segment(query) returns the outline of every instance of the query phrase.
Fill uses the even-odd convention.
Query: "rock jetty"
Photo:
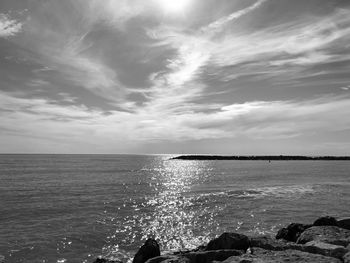
[[[262,156],[264,155],[256,156],[229,156],[209,155],[182,155],[171,158],[171,160],[194,160],[198,161],[213,160],[229,160],[252,161],[322,161],[350,161],[350,156],[296,156],[282,155]]]
[[[326,263],[350,263],[350,219],[337,219],[327,216],[318,219],[312,224],[307,225],[298,223],[293,223],[279,230],[276,237],[264,236],[258,236],[252,237],[237,233],[224,233],[207,244],[192,250],[175,252],[171,254],[161,255],[159,246],[156,240],[152,239],[148,239],[135,255],[132,263],[216,263],[220,262],[227,263],[265,263],[269,262],[276,263],[292,262],[305,263],[311,262]],[[119,261],[112,261],[100,258],[93,263],[123,263]]]

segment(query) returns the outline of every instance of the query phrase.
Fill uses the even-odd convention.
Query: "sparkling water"
[[[278,161],[270,163],[266,161],[192,161],[170,160],[171,156],[101,155],[0,155],[0,254],[6,257],[6,262],[24,262],[28,263],[49,262],[91,262],[99,255],[127,262],[148,237],[153,237],[159,240],[163,252],[195,247],[206,243],[212,238],[225,231],[231,231],[253,235],[261,234],[274,235],[279,228],[291,222],[310,223],[320,216],[327,215],[338,217],[350,216],[349,206],[350,200],[350,161]]]

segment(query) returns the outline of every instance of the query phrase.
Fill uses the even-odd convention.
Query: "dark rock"
[[[289,234],[287,228],[281,228],[277,233],[275,238],[278,239],[282,239],[286,240],[286,237],[287,239]]]
[[[301,234],[303,232],[307,229],[311,227],[313,225],[307,225],[296,223],[291,223],[287,228],[283,228],[279,230],[276,236],[276,239],[282,239],[293,242],[296,242],[297,240]]]
[[[337,221],[334,217],[326,216],[325,217],[321,217],[316,220],[313,224],[313,226],[338,226],[338,222]]]
[[[348,251],[345,247],[337,245],[330,244],[318,241],[310,241],[303,246],[303,251],[310,253],[318,254],[331,257],[342,259],[343,257]]]
[[[306,245],[297,244],[280,240],[275,240],[269,237],[265,236],[261,237],[250,238],[252,252],[256,248],[261,248],[267,250],[277,251],[292,250],[296,250],[309,253],[338,258],[340,259],[346,254],[348,250],[342,246],[334,245],[321,242],[317,241],[312,241],[305,244]]]
[[[146,261],[146,263],[188,263],[190,262],[189,259],[184,257],[171,255],[164,255],[166,256],[161,256],[152,258]]]
[[[148,259],[160,256],[160,249],[158,244],[157,241],[151,238],[145,242],[145,243],[139,250],[136,254],[133,260],[133,263],[143,263],[147,261]]]
[[[345,229],[350,230],[350,218],[348,218],[344,219],[338,220],[338,227],[344,228]]]
[[[254,248],[261,248],[267,250],[281,251],[285,250],[290,249],[302,250],[302,245],[300,245],[282,240],[277,240],[272,238],[268,236],[261,236],[259,237],[254,237],[250,238],[250,242],[252,250],[254,250]]]
[[[232,256],[239,256],[243,254],[241,251],[230,249],[227,249],[223,250],[214,250],[210,251],[198,252],[191,253],[184,255],[185,257],[189,259],[189,262],[194,263],[209,263],[215,261],[222,261]]]
[[[222,261],[232,256],[240,256],[243,254],[241,251],[235,250],[211,250],[213,251],[193,252],[187,253],[180,255],[181,254],[177,255],[162,256],[150,259],[145,263],[148,263],[183,263],[209,263],[215,261]]]
[[[314,226],[310,228],[309,228],[302,233],[297,241],[298,244],[304,244],[311,241],[318,241],[331,244],[340,245],[346,247],[350,242],[350,230],[348,230],[334,226]]]
[[[250,246],[250,242],[248,237],[244,235],[235,233],[227,233],[227,232],[216,238],[214,239],[209,242],[205,250],[207,251],[212,250],[233,249],[246,251]]]
[[[350,263],[350,252],[348,252],[348,253],[344,255],[343,260],[344,263]]]
[[[206,245],[202,245],[194,249],[188,250],[181,250],[174,252],[173,251],[173,255],[177,255],[181,254],[180,255],[192,252],[201,252],[205,251],[206,247]]]
[[[5,257],[1,255],[0,256],[0,263],[4,263],[5,261]]]
[[[255,249],[253,254],[246,254],[240,257],[235,256],[231,257],[221,263],[282,263],[286,262],[311,263],[317,262],[318,263],[341,263],[341,260],[335,258],[314,254],[309,253],[296,250],[274,251],[265,250],[257,248]]]
[[[107,259],[102,258],[98,258],[92,263],[122,263],[122,261],[109,260]]]

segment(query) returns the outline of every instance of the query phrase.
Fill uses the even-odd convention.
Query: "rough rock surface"
[[[326,216],[325,217],[321,217],[316,220],[313,224],[313,226],[338,226],[338,222],[337,221],[334,217]]]
[[[303,232],[307,229],[311,227],[313,225],[308,225],[296,223],[289,224],[287,228],[283,228],[279,230],[276,236],[276,239],[282,239],[293,242],[296,242],[297,240],[301,234]]]
[[[348,218],[344,219],[338,220],[338,226],[345,229],[350,230],[350,218]]]
[[[225,249],[226,250],[221,250],[209,251],[199,252],[189,253],[183,256],[191,260],[188,262],[195,263],[208,263],[216,260],[218,261],[222,261],[232,256],[239,256],[243,254],[242,252],[237,250]]]
[[[176,263],[186,263],[209,263],[215,261],[222,261],[232,256],[240,256],[244,253],[243,252],[236,250],[217,250],[213,251],[193,252],[181,254],[176,255],[162,256],[150,259],[145,263],[164,263],[169,262]]]
[[[261,248],[266,250],[279,251],[283,251],[289,249],[293,250],[297,250],[305,252],[327,256],[334,257],[341,259],[348,251],[345,247],[321,242],[317,241],[313,241],[309,242],[304,245],[292,243],[293,242],[288,242],[281,240],[275,240],[271,238],[266,236],[260,237],[254,237],[250,239],[252,249],[256,248],[254,247]]]
[[[4,263],[5,261],[5,257],[1,255],[0,256],[0,263]]]
[[[215,262],[234,263],[238,262],[243,263],[261,263],[270,262],[274,263],[295,262],[305,263],[312,262],[327,262],[331,263],[340,262],[350,263],[350,219],[337,220],[332,217],[321,217],[314,222],[314,225],[307,225],[294,223],[280,230],[275,239],[268,236],[248,237],[244,235],[236,233],[225,233],[218,237],[212,240],[206,245],[201,246],[193,250],[178,251],[171,254],[160,256],[160,251],[158,243],[153,239],[148,239],[134,257],[133,263],[206,263]],[[115,261],[99,258],[93,263],[122,263],[119,261]],[[0,263],[2,259],[0,254]]]
[[[342,261],[336,258],[326,257],[321,255],[313,254],[296,250],[274,251],[265,250],[258,248],[254,249],[252,254],[245,254],[244,256],[238,257],[237,256],[231,257],[222,262],[225,263],[282,263],[286,262],[311,263],[339,263]]]
[[[161,256],[149,259],[146,263],[188,263],[190,262],[189,259],[184,257],[172,255],[164,255],[166,256]]]
[[[348,253],[344,255],[343,260],[344,263],[350,263],[350,252],[348,252]]]
[[[123,263],[120,261],[109,260],[107,259],[101,258],[97,258],[93,263]]]
[[[254,248],[254,247],[261,248],[266,250],[283,251],[281,250],[292,249],[297,249],[303,246],[290,242],[288,242],[282,239],[278,240],[272,238],[268,236],[261,236],[259,237],[254,237],[250,238],[251,247]]]
[[[248,237],[244,235],[235,233],[227,233],[227,232],[216,238],[214,239],[209,242],[205,250],[207,251],[212,250],[233,249],[246,251],[250,246],[250,242]]]
[[[316,254],[333,257],[337,258],[342,259],[344,255],[348,252],[349,252],[345,247],[326,243],[317,241],[311,241],[302,246],[302,251],[303,251]]]
[[[147,261],[149,259],[160,256],[160,249],[158,244],[157,241],[151,238],[150,237],[145,243],[138,251],[135,256],[133,260],[133,263],[143,263]]]
[[[314,226],[310,228],[309,228],[302,233],[297,241],[298,244],[304,244],[311,241],[318,241],[331,244],[340,245],[346,247],[350,242],[350,230],[348,230],[334,226]]]

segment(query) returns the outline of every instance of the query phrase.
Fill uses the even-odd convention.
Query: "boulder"
[[[210,263],[214,261],[222,261],[232,256],[239,256],[243,254],[241,251],[235,250],[211,250],[213,251],[192,252],[181,254],[156,257],[148,260],[146,263],[181,263]]]
[[[311,227],[313,225],[308,225],[296,223],[291,223],[287,228],[283,228],[279,230],[276,236],[276,239],[282,239],[293,242],[296,242],[299,237],[303,231],[304,232],[307,229]]]
[[[246,251],[250,246],[250,242],[248,237],[244,235],[236,233],[231,233],[225,232],[227,233],[224,233],[220,236],[210,241],[205,249],[206,251],[213,250],[233,249],[238,250],[242,250]]]
[[[201,252],[205,251],[206,247],[206,245],[201,245],[196,248],[194,249],[181,250],[174,252],[173,251],[173,255],[177,255],[182,254],[180,255],[192,252]]]
[[[337,221],[334,217],[326,216],[325,217],[321,217],[316,220],[313,224],[313,226],[338,226],[338,222]]]
[[[281,228],[277,233],[275,237],[277,239],[282,239],[287,240],[288,236],[289,236],[288,231],[288,229],[286,228]]]
[[[314,226],[310,228],[309,228],[303,232],[300,236],[297,241],[298,244],[305,244],[311,241],[318,241],[331,244],[344,246],[345,248],[350,242],[350,230],[345,229],[337,227],[338,226]]]
[[[343,260],[344,263],[350,263],[350,252],[348,252],[348,253],[344,255]]]
[[[304,245],[303,250],[305,252],[323,255],[326,256],[342,259],[344,255],[348,252],[349,252],[345,247],[337,245],[330,244],[318,241],[310,241]]]
[[[214,261],[222,261],[232,256],[239,256],[243,254],[242,252],[238,250],[229,249],[225,249],[223,250],[214,250],[201,252],[197,252],[189,253],[183,256],[190,260],[188,261],[191,263],[210,263]]]
[[[0,256],[0,263],[4,263],[5,261],[5,257],[1,255]]]
[[[160,249],[158,244],[157,241],[151,238],[150,237],[145,243],[138,251],[135,256],[132,262],[135,263],[143,263],[147,261],[148,259],[160,256]]]
[[[122,261],[109,260],[107,259],[102,258],[98,258],[92,263],[122,263]]]
[[[325,256],[333,257],[341,259],[349,250],[342,246],[334,245],[317,241],[311,241],[305,244],[306,245],[297,244],[280,240],[275,240],[266,236],[261,237],[256,237],[250,239],[252,249],[254,252],[254,248],[261,248],[267,250],[277,251],[292,250],[296,250],[315,254],[319,254]]]
[[[338,263],[343,262],[338,259],[310,253],[300,251],[296,250],[274,251],[265,250],[256,248],[252,254],[246,254],[242,256],[234,256],[229,258],[221,263],[283,263],[285,262],[312,263],[316,262],[321,263]]]
[[[161,256],[152,258],[146,261],[146,263],[188,263],[190,262],[189,259],[184,257],[172,255],[168,255],[164,256]]]
[[[254,237],[250,238],[250,241],[251,247],[254,251],[254,248],[261,248],[267,250],[281,251],[289,249],[302,250],[302,245],[297,244],[283,240],[277,240],[272,238],[268,236],[262,236],[258,237]]]
[[[344,228],[345,229],[350,230],[350,218],[348,218],[344,219],[338,220],[338,227]]]

